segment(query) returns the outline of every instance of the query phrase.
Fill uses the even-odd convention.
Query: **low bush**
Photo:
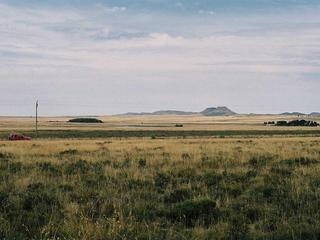
[[[209,199],[199,199],[195,200],[187,200],[183,202],[176,204],[167,210],[164,210],[164,216],[174,222],[183,222],[187,227],[191,227],[195,225],[198,220],[205,221],[206,225],[212,222],[217,220],[219,216],[216,207],[216,202]]]
[[[156,173],[156,174],[154,178],[155,185],[156,187],[161,189],[162,190],[166,188],[170,183],[171,179],[171,176],[167,173],[163,172],[160,172]]]
[[[100,120],[95,118],[74,118],[76,119],[72,119],[67,122],[74,123],[102,123],[104,122]]]
[[[319,164],[320,162],[319,160],[307,158],[306,157],[302,157],[300,158],[296,158],[284,160],[282,162],[290,166],[294,166],[299,165],[308,166],[316,164]]]
[[[10,202],[5,210],[5,214],[10,222],[12,229],[10,239],[40,239],[44,236],[43,228],[49,224],[55,226],[55,231],[57,231],[58,227],[63,221],[63,209],[61,201],[56,193],[56,190],[41,183],[29,184],[25,191],[21,192],[17,197],[13,197],[9,200]]]
[[[40,170],[41,171],[49,175],[50,176],[57,177],[62,175],[62,170],[58,167],[49,162],[41,162],[36,164]]]
[[[181,202],[187,199],[191,198],[192,194],[192,191],[190,189],[186,188],[178,188],[180,189],[176,189],[168,193],[164,196],[164,202],[169,204]]]
[[[91,166],[87,161],[83,160],[78,160],[78,161],[68,164],[65,167],[65,172],[67,175],[84,174],[88,173],[91,169]]]
[[[67,149],[67,150],[61,152],[58,154],[62,156],[69,155],[76,155],[78,152],[78,150],[74,149]]]
[[[222,181],[223,181],[224,178],[222,174],[220,174],[213,172],[209,172],[202,176],[202,178],[205,183],[208,187],[214,187],[218,185]]]
[[[3,160],[7,160],[13,158],[13,155],[9,153],[4,152],[0,152],[0,161]]]
[[[311,127],[315,127],[319,126],[319,123],[315,122],[316,121],[302,120],[294,120],[290,121],[278,121],[276,124],[276,126],[300,126]]]
[[[140,168],[144,168],[146,165],[147,164],[146,159],[144,159],[140,158],[138,162],[139,169]]]

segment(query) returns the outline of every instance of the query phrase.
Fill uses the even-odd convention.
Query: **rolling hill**
[[[232,111],[228,108],[224,106],[220,107],[213,107],[207,108],[204,110],[200,112],[192,112],[173,110],[163,110],[152,112],[143,112],[139,113],[131,112],[123,114],[119,114],[122,115],[132,116],[143,115],[152,115],[156,116],[163,115],[195,115],[214,116],[226,116],[238,114]]]

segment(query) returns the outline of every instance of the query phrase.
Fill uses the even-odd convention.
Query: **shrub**
[[[271,173],[284,177],[290,177],[292,175],[293,171],[290,169],[280,167],[276,166],[277,167],[272,167],[271,169]]]
[[[72,119],[67,122],[74,123],[103,123],[103,121],[95,118],[74,118],[76,119]]]
[[[269,155],[262,155],[258,156],[254,156],[251,158],[250,158],[248,162],[251,167],[257,168],[261,168],[266,166],[268,162],[270,162],[273,158],[273,156]]]
[[[37,163],[37,165],[41,171],[51,176],[60,176],[62,175],[62,171],[57,167],[52,164],[53,163],[47,162],[43,162],[41,163]]]
[[[191,158],[191,156],[187,153],[182,153],[181,158],[184,160],[190,160]]]
[[[132,212],[135,217],[139,222],[154,221],[157,216],[158,211],[157,206],[157,205],[152,202],[145,202],[141,201],[135,203],[133,208],[128,211]]]
[[[83,185],[86,187],[90,188],[90,187],[94,188],[98,188],[104,186],[106,186],[105,185],[107,181],[107,177],[101,174],[91,173],[89,174],[87,174],[82,180]]]
[[[0,192],[0,208],[1,212],[4,210],[7,204],[9,198],[9,194],[6,192]]]
[[[217,186],[215,185],[221,184],[219,183],[223,180],[223,176],[224,175],[213,172],[210,172],[210,173],[205,174],[202,178],[204,182],[205,182],[208,187]]]
[[[191,197],[192,194],[190,189],[184,188],[179,188],[181,189],[176,189],[169,193],[164,196],[164,202],[167,203],[177,203],[185,200]]]
[[[155,185],[157,187],[161,189],[162,189],[166,188],[169,184],[171,180],[171,179],[170,175],[164,172],[160,172],[156,173],[156,175],[154,179]]]
[[[236,198],[237,197],[241,195],[243,190],[241,184],[239,184],[233,183],[235,184],[230,184],[224,187],[223,188],[223,189],[226,193],[232,197]]]
[[[59,189],[64,192],[71,192],[75,189],[74,188],[72,185],[68,184],[62,184],[58,186]]]
[[[146,160],[141,158],[140,160],[139,158],[138,164],[139,168],[144,168],[146,165]]]
[[[91,168],[90,164],[87,161],[83,160],[79,160],[75,162],[67,165],[65,169],[65,173],[68,175],[83,174],[85,174],[89,172]]]
[[[288,124],[288,122],[286,121],[277,121],[276,124],[276,126],[287,126]]]
[[[252,178],[256,178],[254,177],[258,176],[258,172],[255,170],[251,170],[247,172],[246,172],[244,176],[244,178],[248,179],[248,180]]]
[[[78,152],[78,150],[74,149],[68,149],[66,150],[61,152],[58,154],[62,156],[67,155],[76,155]]]
[[[88,201],[87,203],[83,205],[82,210],[82,211],[86,217],[92,220],[96,220],[100,218],[101,219],[105,219],[110,217],[114,214],[115,210],[113,203],[112,203],[107,199],[105,199],[101,197],[98,197],[94,200],[96,201]]]
[[[318,164],[319,162],[318,160],[314,159],[307,158],[303,157],[299,158],[289,159],[282,161],[282,162],[290,166],[300,165],[307,166],[314,164]]]
[[[300,126],[311,127],[315,127],[319,126],[319,123],[315,122],[316,121],[300,120],[293,120],[288,122],[286,121],[278,121],[276,124],[276,126]]]
[[[14,221],[21,221],[17,225],[19,231],[28,236],[34,238],[40,238],[41,232],[42,227],[48,224],[59,224],[63,219],[63,208],[61,203],[54,189],[46,187],[41,183],[34,183],[36,184],[31,184],[27,187],[26,191],[21,194],[21,207],[20,211],[15,214],[20,215],[13,218]]]
[[[21,162],[10,162],[8,165],[8,169],[12,175],[13,174],[20,172],[22,170],[23,166]]]
[[[13,158],[13,155],[9,153],[1,152],[0,153],[0,160],[4,160],[2,159],[7,160]]]
[[[102,162],[98,161],[100,162],[89,163],[90,165],[91,170],[95,173],[99,175],[99,174],[102,175],[104,174],[105,168],[106,165],[109,164],[109,161],[100,161]]]
[[[227,235],[227,239],[237,240],[248,239],[249,237],[249,228],[247,224],[245,222],[245,217],[241,215],[236,215],[238,216],[234,216],[231,220],[230,227]]]
[[[174,169],[175,172],[172,172],[172,174],[175,178],[174,179],[175,181],[180,183],[184,183],[188,184],[188,183],[196,181],[197,177],[196,169],[189,167],[187,168],[183,168],[178,170]]]
[[[153,183],[151,181],[138,179],[129,179],[127,183],[127,185],[130,190],[134,189],[138,189],[151,188],[153,187]]]
[[[165,211],[165,216],[172,221],[177,222],[184,222],[187,227],[191,227],[194,226],[197,220],[205,220],[206,225],[212,222],[217,220],[218,216],[215,201],[208,199],[200,199],[196,200],[187,200],[183,202],[177,204]]]
[[[209,159],[209,157],[206,153],[202,152],[201,155],[201,161],[204,162],[208,161]]]
[[[245,210],[245,215],[247,219],[248,219],[250,223],[253,223],[257,221],[261,218],[262,214],[262,210],[261,208],[252,206],[253,207],[247,206]]]
[[[0,172],[0,176],[5,176],[5,174],[15,174],[23,170],[23,164],[20,162],[14,162],[7,159],[3,159],[1,160],[0,161]]]
[[[112,163],[112,167],[116,169],[120,169],[124,168],[129,164],[129,160],[127,159],[125,159],[125,160],[121,162],[122,161],[113,161]]]

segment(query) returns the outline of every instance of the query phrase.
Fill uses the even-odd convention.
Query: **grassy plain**
[[[142,120],[152,125],[173,124],[179,119],[186,127],[173,131],[227,131],[242,132],[242,134],[201,136],[188,134],[184,136],[157,137],[146,135],[139,137],[99,136],[89,135],[94,131],[118,131],[118,126],[123,127],[125,133],[141,127],[129,127],[138,123],[140,118],[121,117],[112,121],[120,123],[111,127],[111,119],[103,126],[69,125],[62,120],[55,122],[51,119],[41,121],[42,133],[60,130],[59,134],[49,139],[46,134],[29,142],[12,142],[0,140],[0,239],[183,239],[320,239],[320,147],[319,128],[308,128],[304,130],[297,128],[279,128],[261,126],[262,119],[253,119],[250,125],[247,120],[228,119],[219,126],[219,118],[212,118],[217,124],[212,124],[209,119],[203,118],[192,121],[178,117],[167,122],[163,121],[170,116],[154,121],[149,117]],[[3,118],[0,122],[2,134],[12,131],[31,131],[33,122],[29,119]],[[260,127],[264,131],[282,131],[277,134],[259,134],[251,136],[252,131],[260,131]],[[153,131],[169,132],[171,127],[151,127]],[[73,132],[85,132],[79,138],[74,135],[72,139],[65,136]],[[201,125],[197,130],[192,124]],[[206,122],[204,127],[198,122]],[[142,127],[145,132],[149,127]]]
[[[66,139],[73,138],[89,138],[132,137],[215,137],[240,136],[268,136],[275,135],[279,136],[298,135],[320,136],[320,127],[292,127],[264,126],[264,121],[292,120],[297,118],[297,116],[263,115],[240,115],[224,117],[209,117],[194,115],[189,116],[112,116],[108,117],[104,116],[98,118],[105,122],[101,124],[67,123],[73,117],[43,117],[39,119],[39,131],[38,138],[46,139],[49,138],[62,138]],[[28,118],[24,117],[19,118],[13,117],[0,117],[0,139],[5,139],[12,132],[20,132],[35,138],[35,119],[31,117]],[[304,117],[305,119],[320,122],[320,117]],[[184,127],[176,127],[176,124],[182,124]]]
[[[180,130],[205,131],[209,130],[214,131],[237,130],[235,131],[246,130],[315,130],[314,128],[292,127],[278,127],[270,126],[266,127],[262,124],[266,121],[293,120],[298,118],[297,116],[269,115],[248,115],[222,116],[210,117],[198,115],[182,116],[177,116],[174,115],[170,116],[103,116],[98,118],[105,122],[102,124],[92,124],[70,123],[66,121],[75,117],[41,117],[39,120],[40,129],[45,130],[129,130]],[[0,130],[27,130],[34,129],[34,125],[35,119],[31,117],[0,117]],[[320,122],[320,117],[312,117],[304,116],[299,118]],[[183,124],[184,128],[176,128],[174,124]]]

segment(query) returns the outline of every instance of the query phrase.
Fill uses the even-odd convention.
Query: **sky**
[[[68,0],[0,0],[0,116],[30,116],[34,114],[35,101],[39,99],[39,113],[44,116],[81,115],[105,115],[129,112],[143,112],[161,110],[201,111],[207,107],[226,106],[239,113],[279,113],[289,111],[311,112],[320,111],[320,0]]]

